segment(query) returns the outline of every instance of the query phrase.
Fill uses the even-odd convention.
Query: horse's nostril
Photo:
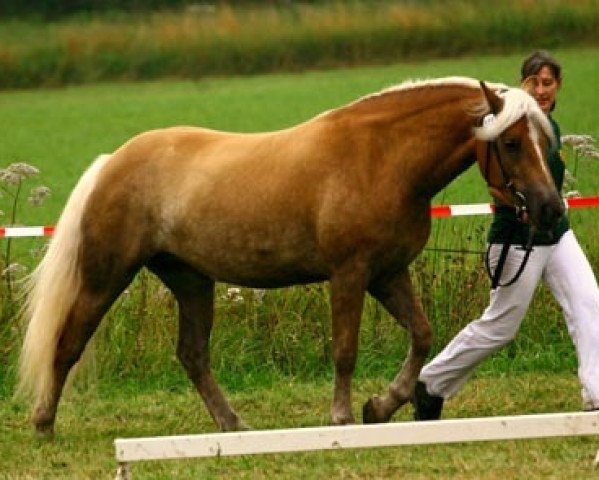
[[[542,228],[549,230],[555,226],[563,214],[564,209],[561,203],[556,205],[555,203],[551,202],[547,202],[542,206],[540,219]]]

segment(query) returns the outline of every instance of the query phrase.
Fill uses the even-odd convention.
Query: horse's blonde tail
[[[46,404],[52,393],[54,378],[54,361],[60,337],[65,327],[70,310],[79,294],[81,281],[78,262],[78,253],[81,237],[81,218],[85,209],[86,201],[94,188],[98,175],[111,155],[100,155],[83,175],[72,192],[60,217],[46,253],[39,265],[25,281],[25,290],[26,298],[21,315],[27,323],[27,327],[20,358],[20,380],[17,390],[18,394],[34,395],[38,404]]]

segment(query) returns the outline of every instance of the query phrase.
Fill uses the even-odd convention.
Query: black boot
[[[440,418],[443,406],[444,399],[442,397],[431,395],[426,391],[426,386],[423,382],[419,381],[416,384],[414,395],[412,399],[412,403],[414,407],[414,419],[418,421],[427,420],[437,420]]]

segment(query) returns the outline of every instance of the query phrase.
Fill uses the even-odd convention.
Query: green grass
[[[590,467],[597,448],[596,438],[574,437],[552,439],[348,450],[344,451],[145,462],[132,464],[133,479],[195,478],[222,479],[362,478],[393,479],[457,478],[461,479],[552,478],[567,480],[596,478],[597,472]],[[173,391],[138,392],[136,387],[115,384],[112,389],[68,394],[61,405],[55,440],[49,442],[35,438],[26,420],[27,412],[21,404],[10,401],[0,403],[1,424],[0,479],[63,478],[92,479],[114,477],[116,466],[112,441],[116,438],[213,432],[214,427],[197,394],[184,387]],[[578,386],[574,375],[551,375],[543,374],[509,375],[499,378],[479,378],[471,381],[457,397],[446,404],[445,418],[459,418],[579,410]],[[327,425],[331,386],[321,381],[305,383],[287,379],[256,389],[230,391],[233,405],[255,429],[290,428]],[[362,404],[371,394],[384,391],[386,379],[375,376],[355,383],[354,410],[358,415]],[[395,421],[411,420],[411,407],[404,407],[396,416]]]

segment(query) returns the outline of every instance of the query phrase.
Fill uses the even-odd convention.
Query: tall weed
[[[290,2],[287,7],[269,5],[233,7],[223,3],[212,9],[192,8],[180,11],[138,14],[107,14],[94,17],[77,17],[45,24],[6,20],[0,30],[0,88],[49,86],[117,79],[133,80],[166,77],[197,78],[218,75],[300,70],[344,65],[371,64],[408,59],[488,52],[504,52],[528,47],[532,44],[550,48],[596,43],[599,36],[599,12],[596,1],[569,2],[564,0],[536,2],[515,0],[493,4],[492,8],[481,2],[464,0],[455,2],[324,2],[312,5]]]
[[[31,258],[24,260],[24,249],[14,249],[14,238],[10,237],[2,240],[0,244],[0,393],[14,381],[17,350],[22,334],[17,316],[22,299],[18,290],[19,282],[28,270],[26,264],[31,264]],[[21,209],[26,206],[26,202],[35,207],[42,205],[50,192],[48,187],[41,185],[31,188],[29,192],[25,190],[32,177],[38,176],[39,170],[35,167],[23,162],[15,162],[4,168],[0,168],[0,226],[5,227],[17,227]],[[40,253],[36,248],[28,252],[34,257],[38,257]]]

